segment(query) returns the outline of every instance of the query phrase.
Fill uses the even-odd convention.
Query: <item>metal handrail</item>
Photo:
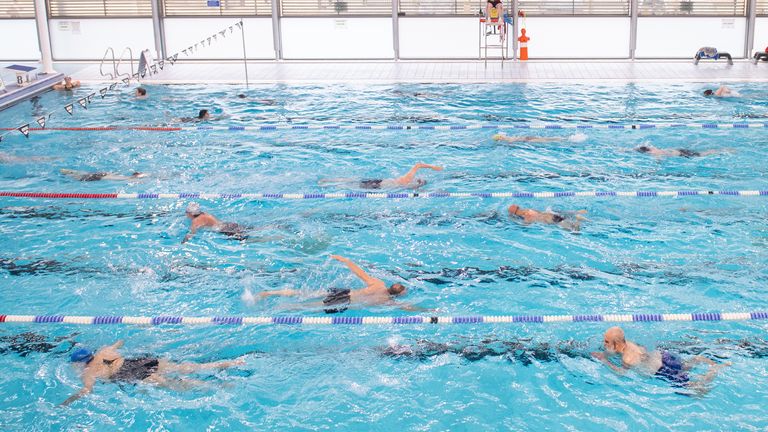
[[[114,51],[112,47],[108,47],[105,52],[100,65],[100,72],[101,76],[108,76],[111,78],[109,79],[114,79],[116,74],[117,74],[117,69],[115,63],[115,58]],[[108,55],[111,51],[112,57],[112,65],[114,74],[110,73],[104,73],[102,69],[106,59],[107,59],[107,53]]]
[[[134,75],[134,62],[132,50],[130,47],[126,47],[122,52],[116,66],[115,65],[115,70],[116,76],[120,76],[127,75],[128,79]],[[127,50],[131,58],[130,59],[131,70],[130,74],[120,74],[119,71],[119,67],[124,58],[124,55]]]

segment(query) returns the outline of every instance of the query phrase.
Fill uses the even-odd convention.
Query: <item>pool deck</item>
[[[703,61],[696,65],[690,60],[660,61],[599,60],[587,61],[506,61],[503,66],[498,60],[488,62],[487,68],[481,60],[455,61],[253,61],[248,64],[249,83],[256,84],[294,83],[445,83],[520,82],[636,82],[653,81],[708,82],[712,83],[754,81],[768,82],[768,62],[760,62],[756,65],[747,60],[735,60],[733,66],[724,61]],[[148,76],[141,80],[148,83],[245,83],[244,66],[242,62],[202,62],[180,61],[173,65],[165,64],[164,69],[152,77]],[[116,81],[100,75],[98,63],[62,63],[55,63],[55,68],[86,83]]]

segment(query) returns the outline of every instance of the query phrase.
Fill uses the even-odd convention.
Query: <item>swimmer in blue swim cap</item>
[[[170,379],[165,376],[171,374],[175,376],[193,374],[203,370],[224,369],[244,364],[244,360],[240,359],[205,363],[176,363],[153,356],[143,356],[132,358],[123,357],[118,351],[125,343],[120,339],[115,344],[103,347],[94,353],[88,349],[82,348],[75,351],[71,354],[70,359],[73,363],[84,364],[80,375],[84,386],[81,390],[64,401],[61,405],[68,405],[91,392],[97,380],[127,383],[149,383],[173,388],[184,389],[200,385],[200,381],[183,378]]]
[[[709,391],[707,385],[713,380],[720,369],[731,364],[730,362],[719,364],[703,356],[696,356],[686,361],[682,361],[678,356],[668,351],[647,351],[645,347],[626,339],[624,332],[620,327],[611,327],[604,334],[603,346],[604,352],[593,352],[592,356],[601,361],[617,373],[623,373],[630,369],[636,369],[641,372],[658,377],[670,382],[675,386],[691,389],[698,395],[702,395]],[[692,379],[688,372],[699,364],[705,364],[709,366],[708,371],[700,378],[696,380]],[[610,359],[614,356],[621,356],[621,367],[615,365]]]

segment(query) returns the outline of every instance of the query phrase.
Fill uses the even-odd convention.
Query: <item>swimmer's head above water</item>
[[[405,286],[399,283],[393,283],[388,289],[388,293],[392,296],[400,296],[405,294],[407,290]]]
[[[519,218],[518,210],[519,212],[520,208],[518,205],[513,205],[515,204],[508,206],[508,212],[510,216],[518,216]]]
[[[636,148],[637,151],[643,153],[647,153],[651,152],[651,147],[644,145],[643,145]]]
[[[708,89],[703,92],[704,97],[705,96],[710,96],[714,95],[715,91],[711,89]]]
[[[207,109],[201,109],[199,112],[198,117],[196,117],[200,120],[208,120],[210,117],[210,115]]]
[[[70,356],[70,361],[74,363],[79,363],[81,362],[87,364],[94,358],[94,354],[90,349],[81,348],[74,351]]]
[[[194,218],[202,214],[204,212],[202,212],[199,204],[195,202],[191,202],[187,207],[185,212],[188,217],[193,218]]]

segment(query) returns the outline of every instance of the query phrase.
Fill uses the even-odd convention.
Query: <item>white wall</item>
[[[345,59],[358,58],[362,59],[383,58],[394,58],[393,38],[392,34],[393,26],[391,17],[381,18],[285,18],[281,20],[284,58],[289,59]]]
[[[41,56],[39,46],[35,19],[4,19],[0,21],[0,50],[0,60],[39,60]]]
[[[112,46],[117,58],[126,46],[133,50],[134,58],[138,58],[140,51],[148,48],[154,52],[154,38],[152,20],[148,18],[134,19],[51,19],[49,23],[53,56],[54,60],[101,60],[107,48]]]
[[[753,52],[749,53],[750,57],[754,54],[754,51],[764,51],[768,45],[768,17],[757,17],[756,20],[754,37]]]
[[[180,54],[179,59],[235,59],[242,58],[242,38],[240,30],[235,27],[233,34],[228,30],[229,26],[234,24],[238,19],[233,17],[223,18],[204,18],[168,18],[164,19],[167,55],[172,55],[205,39],[207,44],[189,56]],[[246,52],[249,59],[274,59],[275,55],[273,43],[272,25],[271,18],[250,18],[244,19],[244,25],[246,40]],[[209,47],[207,43],[207,37],[226,28],[226,37],[217,36],[217,40]]]
[[[735,58],[742,58],[744,49],[746,18],[674,17],[639,17],[638,21],[636,58],[693,58],[699,48],[706,46],[712,46],[723,52],[728,52]]]
[[[399,18],[400,46],[400,58],[478,58],[479,28],[479,19],[470,17],[450,18],[439,17],[441,18]]]
[[[530,40],[528,44],[530,59],[541,58],[629,58],[629,41],[630,17],[528,17],[526,25],[526,33]],[[521,26],[523,20],[518,20]]]

